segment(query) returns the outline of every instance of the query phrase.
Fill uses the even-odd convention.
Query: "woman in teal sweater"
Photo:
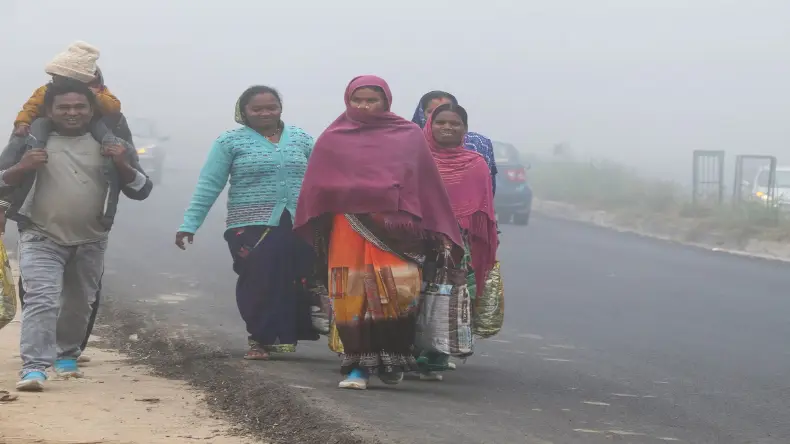
[[[245,91],[237,102],[235,119],[242,127],[223,133],[214,143],[199,177],[191,202],[185,213],[183,222],[176,235],[176,245],[183,250],[186,241],[190,244],[213,204],[229,182],[225,239],[228,243],[233,260],[233,269],[238,274],[236,297],[239,310],[249,333],[249,349],[244,359],[266,360],[271,352],[294,352],[298,340],[318,340],[318,333],[312,328],[309,302],[305,283],[312,273],[314,257],[312,247],[293,233],[293,219],[306,168],[315,140],[300,128],[284,124],[281,119],[282,105],[279,92],[266,86],[254,86]]]

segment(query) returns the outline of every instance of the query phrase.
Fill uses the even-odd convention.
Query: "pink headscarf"
[[[345,91],[346,110],[318,137],[309,160],[296,210],[294,229],[310,241],[313,233],[308,227],[311,221],[327,213],[337,214],[406,213],[413,215],[421,231],[443,234],[458,246],[462,246],[462,239],[450,205],[450,201],[427,143],[419,126],[389,111],[392,101],[392,95],[386,82],[377,76],[360,76],[351,81]],[[350,98],[354,91],[364,87],[378,87],[385,93],[388,111],[380,113],[367,113],[350,106]]]
[[[478,294],[482,294],[487,274],[495,265],[498,237],[490,170],[484,158],[481,154],[464,148],[463,141],[456,147],[450,148],[441,147],[434,138],[432,127],[434,114],[428,120],[423,130],[449,196],[454,214],[461,228],[468,231],[472,263],[475,274]]]

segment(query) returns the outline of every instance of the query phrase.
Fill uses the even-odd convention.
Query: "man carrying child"
[[[33,121],[17,121],[16,132],[30,132],[30,137],[14,137],[0,156],[0,185],[7,206],[6,215],[17,222],[20,232],[19,266],[25,292],[20,346],[23,363],[18,390],[42,390],[47,377],[45,371],[51,366],[63,376],[80,376],[77,360],[91,316],[90,306],[99,290],[108,235],[115,218],[120,191],[133,200],[144,200],[150,193],[152,184],[139,166],[136,152],[130,144],[114,136],[111,116],[99,119],[98,114],[118,114],[119,104],[113,96],[116,107],[109,110],[107,97],[100,99],[85,80],[95,79],[97,51],[91,66],[90,53],[82,46],[72,45],[69,50],[80,55],[71,58],[69,63],[52,63],[47,67],[54,80],[46,86],[41,103],[35,111],[29,106],[27,110]]]

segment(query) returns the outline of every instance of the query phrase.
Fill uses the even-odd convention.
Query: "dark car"
[[[533,193],[527,182],[527,172],[530,167],[529,162],[521,162],[521,157],[516,147],[511,144],[502,142],[493,142],[496,162],[498,172],[496,178],[495,208],[498,220],[502,223],[512,222],[518,225],[525,225],[529,223],[532,205]]]
[[[162,182],[163,171],[166,152],[164,145],[169,141],[169,137],[161,135],[157,130],[155,123],[151,120],[147,119],[134,119],[129,121],[129,125],[133,136],[133,140],[138,153],[140,164],[151,179],[153,183],[158,184]]]

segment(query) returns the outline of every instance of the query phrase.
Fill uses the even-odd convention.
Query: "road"
[[[378,385],[363,393],[337,390],[339,359],[327,349],[325,341],[301,344],[298,353],[278,362],[241,362],[247,338],[234,304],[234,278],[227,249],[221,237],[225,205],[220,201],[186,253],[178,250],[172,243],[196,173],[174,174],[146,203],[124,202],[111,242],[105,284],[112,307],[140,312],[148,323],[231,353],[226,365],[245,367],[245,385],[232,402],[244,407],[244,397],[257,382],[285,384],[336,421],[347,420],[360,430],[380,430],[376,437],[383,442],[591,444],[616,442],[639,443],[674,442],[788,444],[790,438],[790,316],[790,266],[679,246],[566,221],[535,216],[529,227],[505,226],[500,250],[507,301],[505,328],[496,338],[477,342],[476,354],[437,384],[411,379],[394,388]]]

